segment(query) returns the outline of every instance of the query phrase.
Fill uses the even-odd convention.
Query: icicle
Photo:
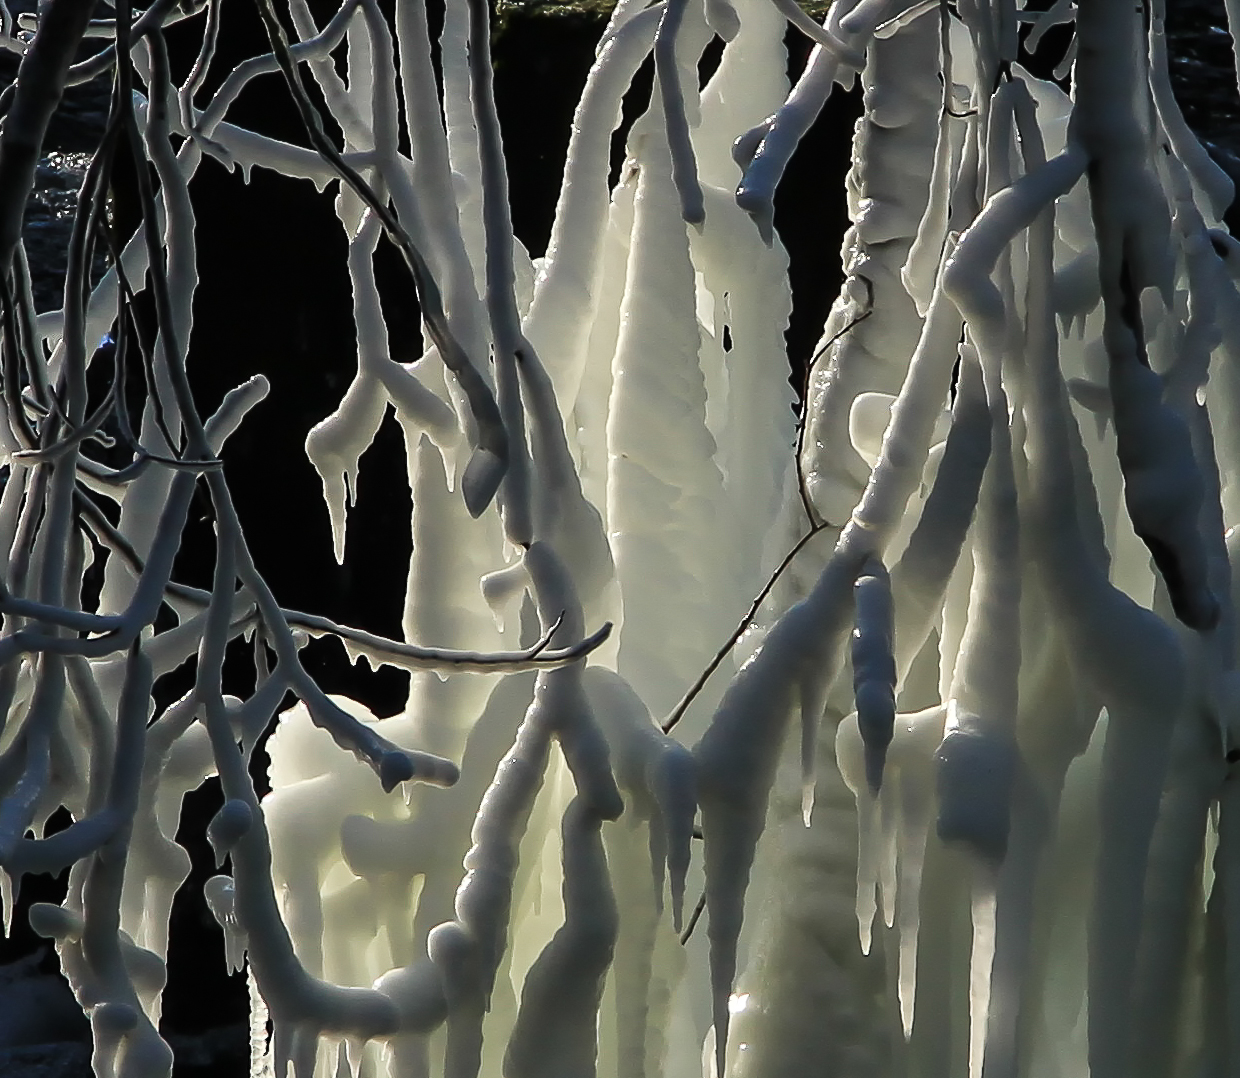
[[[206,881],[203,893],[207,905],[223,932],[225,943],[225,957],[229,973],[239,972],[245,963],[246,939],[238,923],[234,907],[235,895],[232,877],[217,874]]]
[[[945,708],[937,706],[915,714],[899,717],[888,763],[897,771],[900,794],[900,826],[897,925],[899,930],[897,987],[905,1039],[911,1036],[917,983],[917,958],[920,923],[921,885],[928,837],[933,818],[933,753],[942,736]]]
[[[652,832],[661,831],[669,878],[674,928],[680,930],[696,803],[692,754],[674,739],[663,734],[636,693],[618,674],[593,666],[584,673],[583,683],[594,711],[612,749],[618,784],[634,800],[633,807],[640,819],[646,820]],[[662,900],[662,864],[653,867],[658,902]]]
[[[933,756],[943,734],[945,707],[936,706],[917,713],[897,715],[887,759],[885,780],[880,799],[869,784],[866,767],[866,749],[855,713],[844,718],[837,727],[835,753],[841,775],[857,801],[858,849],[856,912],[862,952],[869,955],[877,909],[876,893],[882,877],[884,919],[888,926],[899,924],[899,966],[897,986],[906,1038],[912,1030],[915,990],[920,881],[933,809]]]
[[[305,452],[322,479],[324,496],[331,522],[334,553],[338,564],[343,564],[347,507],[355,501],[359,459],[376,434],[387,404],[387,398],[378,382],[360,369],[335,413],[314,426],[306,437]],[[365,236],[360,231],[350,238],[350,269],[353,282],[355,308],[364,302],[362,291],[368,287],[373,291],[373,276],[368,267],[379,235],[378,222],[371,214]],[[342,193],[338,205],[348,201]],[[365,351],[366,345],[359,340],[359,348]],[[361,259],[367,263],[366,268],[358,264]],[[371,298],[377,306],[377,294]]]
[[[983,1065],[991,990],[991,969],[995,954],[995,896],[992,883],[988,886],[975,879],[971,905],[971,915],[973,934],[970,965],[969,1018],[969,1078],[981,1078]]]
[[[862,954],[869,955],[872,943],[873,924],[877,909],[876,895],[881,821],[877,794],[870,786],[866,773],[865,748],[855,714],[843,718],[836,730],[835,755],[841,776],[856,799],[858,848],[855,911]]]
[[[858,806],[858,852],[857,891],[855,909],[858,924],[860,945],[863,955],[870,955],[872,945],[874,924],[878,908],[877,897],[881,835],[881,810],[877,796],[867,792]]]
[[[894,926],[897,894],[899,843],[899,823],[900,803],[898,785],[881,792],[878,799],[880,835],[879,848],[878,882],[879,906],[885,927],[890,929]]]
[[[778,620],[753,658],[741,669],[725,695],[709,727],[694,749],[705,844],[706,896],[709,924],[712,1005],[718,1072],[723,1075],[729,1022],[728,1000],[732,992],[745,894],[759,837],[764,829],[767,804],[782,741],[794,704],[792,686],[815,670],[825,680],[833,674],[847,626],[848,597],[859,566],[847,557],[833,558],[809,596]]]
[[[825,688],[817,677],[803,680],[799,688],[801,729],[800,748],[801,778],[801,815],[804,826],[808,828],[811,824],[815,795],[816,777],[815,773],[816,749],[819,725],[822,721],[825,704]]]
[[[893,613],[889,575],[880,560],[871,558],[866,564],[853,587],[856,610],[852,647],[853,680],[859,728],[865,747],[865,773],[870,790],[877,796],[882,786],[884,760],[893,735],[895,708],[896,667],[893,651]]]

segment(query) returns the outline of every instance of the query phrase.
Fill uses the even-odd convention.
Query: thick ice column
[[[696,316],[694,272],[662,125],[653,113],[636,139],[640,172],[626,284],[615,356],[608,428],[609,477],[607,518],[624,607],[624,628],[617,669],[631,684],[641,685],[643,698],[654,714],[667,714],[716,648],[722,624],[714,578],[728,538],[720,534],[721,475],[715,461],[716,443],[706,425],[706,389],[699,364],[700,330]]]
[[[927,202],[942,101],[940,81],[927,76],[939,67],[939,19],[924,15],[890,38],[872,41],[863,75],[865,116],[858,121],[852,168],[847,181],[851,227],[845,235],[842,251],[846,282],[824,329],[823,345],[840,335],[817,363],[811,376],[803,465],[810,497],[818,514],[826,521],[842,525],[860,496],[869,468],[848,442],[848,415],[855,397],[866,391],[894,393],[899,389],[923,323],[900,277]]]

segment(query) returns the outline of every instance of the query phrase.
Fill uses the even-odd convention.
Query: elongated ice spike
[[[860,566],[853,559],[835,557],[808,597],[791,609],[774,626],[757,654],[736,676],[704,736],[694,749],[705,846],[706,896],[709,924],[712,1005],[717,1073],[724,1074],[729,1020],[728,1002],[736,972],[736,949],[743,917],[743,901],[782,742],[794,702],[793,683],[815,674],[826,679],[835,665],[847,626],[848,595]]]
[[[347,507],[357,498],[358,461],[375,436],[389,400],[396,399],[405,420],[429,426],[441,440],[448,437],[450,418],[446,406],[389,358],[387,332],[379,306],[372,261],[379,234],[378,222],[373,215],[367,215],[360,230],[351,238],[349,261],[358,344],[358,372],[335,413],[313,427],[306,439],[306,453],[320,475],[331,522],[334,552],[338,563],[343,563]],[[349,201],[343,193],[338,202]]]
[[[985,1056],[987,1021],[991,999],[991,969],[995,955],[995,895],[992,887],[975,881],[971,904],[971,917],[973,932],[969,977],[969,1001],[970,1025],[968,1058],[970,1078],[981,1078]]]
[[[619,675],[594,666],[585,672],[583,683],[597,718],[612,748],[617,780],[622,790],[633,800],[631,810],[647,823],[653,833],[660,832],[668,872],[674,929],[680,931],[696,804],[693,758],[689,751],[672,738],[663,734],[636,693]],[[657,902],[662,902],[664,864],[652,864]]]
[[[852,640],[852,659],[854,690],[859,727],[865,747],[865,768],[868,786],[876,797],[882,786],[884,761],[893,735],[895,716],[896,665],[894,655],[894,629],[890,578],[882,562],[872,558],[863,568],[854,585],[855,619]]]
[[[819,726],[823,718],[825,702],[825,687],[815,678],[803,681],[799,688],[799,706],[800,710],[801,814],[804,826],[808,828],[811,824],[815,796],[816,778],[816,750]]]
[[[245,938],[238,925],[235,909],[235,896],[232,879],[228,876],[216,875],[205,882],[203,894],[208,907],[223,931],[225,943],[225,957],[229,973],[240,972],[245,964]]]

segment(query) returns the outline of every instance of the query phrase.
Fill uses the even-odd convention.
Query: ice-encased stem
[[[618,929],[618,915],[600,832],[603,820],[584,799],[576,798],[570,804],[563,820],[564,923],[527,973],[514,1029],[505,1056],[504,1073],[507,1078],[592,1078],[595,1072],[598,1011],[602,996],[604,975],[610,967]]]

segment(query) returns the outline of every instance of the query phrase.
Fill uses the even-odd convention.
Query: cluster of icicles
[[[1147,22],[1123,0],[1063,0],[1035,15],[1014,2],[839,0],[821,25],[788,0],[621,0],[603,37],[575,118],[554,231],[543,259],[513,241],[490,77],[485,4],[449,0],[435,66],[421,0],[399,3],[391,25],[373,0],[350,0],[321,28],[303,0],[289,0],[297,42],[240,66],[205,105],[196,100],[209,47],[185,87],[146,80],[180,108],[140,107],[157,173],[175,339],[187,341],[195,274],[188,183],[203,156],[339,186],[334,204],[346,234],[358,345],[356,374],[338,409],[308,435],[341,561],[360,461],[390,406],[404,431],[414,512],[403,629],[403,644],[278,609],[223,521],[226,596],[168,592],[180,626],[70,665],[65,714],[136,792],[104,805],[84,752],[50,726],[61,779],[38,811],[65,803],[80,822],[58,846],[24,838],[20,783],[0,810],[0,858],[10,875],[97,856],[122,828],[123,875],[81,870],[63,907],[34,907],[94,1027],[99,1078],[157,1078],[171,1061],[156,1033],[171,902],[189,867],[174,838],[183,794],[218,772],[227,800],[208,833],[227,874],[206,886],[231,965],[251,980],[254,1077],[501,1078],[864,1078],[1223,1078],[1240,1064],[1240,803],[1226,776],[1240,712],[1228,525],[1240,515],[1240,250],[1219,225],[1232,191],[1187,130],[1170,94],[1157,2]],[[830,93],[860,77],[865,95],[850,172],[844,284],[814,359],[799,431],[782,340],[792,302],[771,204],[783,167]],[[195,654],[207,665],[256,610],[280,664],[249,701],[194,694],[142,730],[133,688]],[[249,79],[295,64],[315,83],[345,141],[332,157],[228,124],[225,114]],[[296,658],[308,635],[337,635],[353,656],[413,670],[407,708],[390,719],[316,690]],[[375,245],[397,223],[417,279],[430,348],[415,364],[394,363],[374,278]],[[154,466],[124,489],[95,484],[123,505],[112,547],[156,559],[167,505],[188,505],[194,478]],[[145,598],[137,560],[111,554],[98,612],[59,623],[94,632]],[[613,187],[608,162],[623,95],[652,52],[656,87]],[[1075,99],[1016,62],[1059,22],[1076,24],[1064,70]],[[244,760],[288,687],[305,701],[283,714],[269,744],[273,793],[258,805]],[[214,453],[265,386],[242,386],[205,428]],[[86,306],[84,340],[107,331],[119,284],[109,273]],[[808,67],[789,89],[784,39],[789,22],[816,42]],[[14,709],[36,711],[32,649],[15,681]],[[150,253],[137,236],[123,254],[129,281],[140,281]],[[698,59],[717,36],[727,45],[701,90]],[[18,519],[19,483],[8,484],[0,522]],[[55,347],[66,322],[53,314],[37,327]]]

